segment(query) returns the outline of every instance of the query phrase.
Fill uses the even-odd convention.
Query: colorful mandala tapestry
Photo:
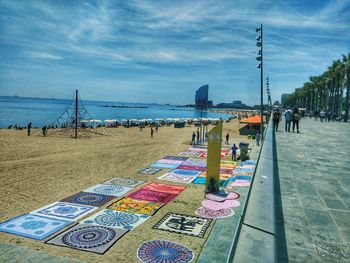
[[[184,246],[177,243],[167,241],[163,240],[154,240],[148,241],[143,243],[138,249],[137,254],[138,259],[145,263],[187,263],[192,261],[194,257],[194,252]]]
[[[144,174],[153,175],[161,171],[163,169],[148,167],[150,168],[145,168],[139,171],[139,173]]]
[[[97,207],[90,206],[71,203],[59,202],[57,202],[41,208],[30,212],[30,214],[35,214],[41,216],[51,217],[57,219],[62,219],[70,221],[76,221],[82,217],[86,216],[89,213],[97,209]]]
[[[69,221],[58,219],[49,218],[36,215],[29,214],[25,214],[11,219],[7,221],[0,223],[0,232],[4,232],[16,235],[33,239],[40,240],[44,239],[68,225],[73,222]]]
[[[127,196],[127,197],[136,199],[141,200],[149,201],[154,202],[163,203],[167,203],[171,201],[177,197],[177,194],[173,194],[155,191],[148,190],[144,189],[141,189],[137,191]]]
[[[46,242],[46,243],[70,248],[92,252],[96,253],[101,254],[105,253],[112,245],[126,233],[128,232],[128,230],[108,228],[108,227],[79,224],[62,233]]]
[[[120,186],[132,187],[133,188],[145,182],[146,181],[134,179],[122,178],[114,178],[112,179],[107,181],[102,184],[107,184],[111,185]]]
[[[105,209],[97,213],[82,221],[83,224],[85,224],[109,227],[122,229],[129,230],[133,229],[147,220],[149,216],[142,214],[136,214],[128,212],[117,211],[113,210]]]
[[[163,180],[175,182],[180,183],[190,183],[197,177],[195,176],[191,176],[176,174],[171,173],[167,173],[159,177],[158,178],[158,179]]]
[[[184,186],[179,186],[166,184],[156,183],[151,183],[143,187],[143,189],[148,190],[173,194],[178,194],[182,192],[185,188]]]
[[[233,209],[227,209],[215,210],[211,210],[203,207],[199,207],[195,212],[195,214],[201,217],[206,218],[212,219],[229,217],[234,215],[234,213]]]
[[[130,198],[124,198],[114,203],[110,206],[107,208],[109,209],[126,212],[137,213],[135,214],[153,215],[157,210],[163,206],[163,204],[148,201],[138,200]]]
[[[85,192],[89,192],[106,195],[114,196],[119,197],[123,195],[129,191],[133,189],[133,188],[125,186],[115,185],[98,184],[98,185],[92,187],[85,190],[83,191]]]
[[[100,207],[112,200],[115,197],[111,196],[104,195],[93,193],[81,192],[66,198],[60,201],[63,202],[74,203],[79,204],[93,206]]]

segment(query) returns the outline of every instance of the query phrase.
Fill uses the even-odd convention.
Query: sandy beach
[[[138,128],[108,128],[109,136],[97,136],[87,139],[78,139],[58,137],[27,136],[26,131],[0,129],[0,168],[1,172],[0,181],[0,222],[26,213],[62,199],[109,179],[117,177],[141,179],[150,182],[155,181],[172,184],[176,183],[158,180],[157,177],[171,170],[163,169],[160,174],[152,175],[139,174],[138,170],[149,166],[149,164],[167,155],[175,155],[188,148],[192,132],[195,130],[195,126],[177,129],[171,126],[159,128],[159,133],[155,133],[152,140],[150,136],[150,129],[146,128],[141,133]],[[139,262],[136,256],[136,252],[141,243],[148,240],[163,239],[180,243],[193,250],[197,258],[211,230],[213,222],[203,238],[193,237],[151,229],[167,212],[175,212],[194,216],[194,211],[199,207],[203,197],[204,185],[188,184],[183,192],[173,201],[163,207],[151,218],[123,237],[103,255],[50,245],[43,242],[4,233],[0,233],[0,238],[2,242],[14,244],[85,262]],[[247,136],[239,136],[238,131],[239,124],[237,120],[233,120],[228,123],[224,123],[223,137],[228,130],[230,134],[230,143],[238,143],[243,140],[252,144],[253,140],[247,140]]]

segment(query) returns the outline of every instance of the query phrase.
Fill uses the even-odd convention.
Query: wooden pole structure
[[[76,94],[75,107],[75,137],[77,140],[78,134],[78,90],[76,90]]]

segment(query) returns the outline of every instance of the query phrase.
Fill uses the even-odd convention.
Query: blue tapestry
[[[49,218],[36,215],[29,214],[26,214],[13,218],[0,224],[0,232],[4,232],[33,239],[40,240],[44,239],[49,236],[65,227],[66,226],[72,223],[71,221]]]

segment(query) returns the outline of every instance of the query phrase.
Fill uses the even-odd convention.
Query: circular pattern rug
[[[208,209],[204,207],[199,207],[195,212],[195,214],[199,216],[204,218],[208,218],[212,219],[229,217],[234,215],[234,213],[233,209],[228,208],[230,209],[212,210]]]
[[[241,196],[237,193],[235,192],[231,192],[225,197],[218,195],[212,194],[210,193],[205,195],[205,197],[206,199],[218,202],[224,202],[226,200],[230,200],[239,198]]]
[[[92,205],[96,203],[102,202],[106,200],[108,197],[109,196],[95,194],[93,193],[85,193],[78,196],[74,197],[74,201],[81,204]]]
[[[65,245],[77,248],[84,248],[86,249],[98,247],[106,244],[110,242],[116,235],[115,230],[105,227],[88,226],[70,231],[62,237],[62,241]]]
[[[137,252],[137,256],[142,262],[147,263],[185,263],[190,262],[194,259],[194,254],[191,250],[184,246],[180,244],[164,240],[154,240],[145,242],[139,247]]]
[[[120,186],[118,185],[127,186],[132,186],[136,185],[140,183],[140,181],[138,180],[123,178],[115,178],[117,179],[113,179],[109,181],[109,184],[114,185]]]
[[[202,202],[202,206],[208,209],[213,210],[218,210],[231,208],[240,206],[240,202],[239,202],[236,200],[226,200],[223,202],[218,202],[210,200],[205,200],[203,201]]]
[[[94,192],[101,194],[108,195],[116,193],[119,193],[124,191],[124,188],[122,186],[116,185],[102,185],[95,188],[94,187]]]

